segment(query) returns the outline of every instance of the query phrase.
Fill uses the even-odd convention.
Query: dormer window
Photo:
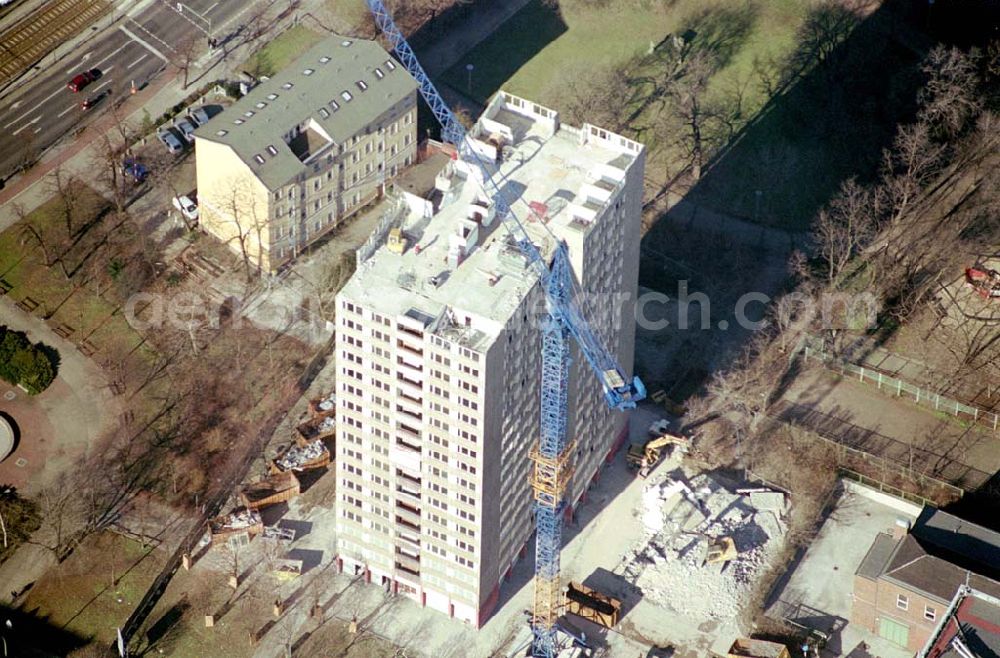
[[[356,82],[356,86],[362,91],[364,91],[368,88],[367,83],[363,82],[365,81],[358,81]]]
[[[255,113],[251,110],[247,110],[249,111],[244,112],[244,117],[249,118],[251,118]]]
[[[324,64],[328,63],[331,59],[331,58],[327,56],[323,56],[319,58],[319,62],[323,64]]]
[[[335,100],[331,100],[328,104],[331,108],[333,111],[337,111],[339,109],[339,105]]]
[[[303,75],[308,76],[312,75],[314,73],[314,69],[310,68],[308,68],[303,71]]]
[[[381,79],[384,78],[384,72],[379,68],[374,68],[374,73],[377,79]]]
[[[236,125],[241,125],[244,123],[244,119],[238,118],[233,121],[233,123]]]
[[[267,99],[273,101],[277,99],[279,97],[277,93],[271,93],[267,95]]]
[[[319,108],[318,112],[323,119],[327,118],[330,116],[330,112],[325,108]]]
[[[288,90],[292,89],[294,85],[290,82],[287,82],[282,85],[282,89]]]
[[[258,109],[263,109],[267,106],[267,102],[262,101],[255,103],[255,107]]]
[[[352,41],[348,40],[345,40],[341,42],[341,45],[344,47],[348,47],[352,45]]]
[[[349,102],[352,100],[352,96],[350,92],[345,90],[341,92],[341,96],[345,102]]]
[[[276,156],[278,152],[275,146],[271,145],[267,145],[266,149],[269,154],[273,156]]]
[[[262,155],[258,154],[257,154],[255,155],[254,156],[254,160],[259,164],[263,164],[265,163],[265,159]]]
[[[394,61],[390,59],[385,62],[387,69],[391,71],[396,69],[396,65]]]
[[[229,131],[222,129],[219,130],[215,132],[216,136],[223,137],[227,135]]]

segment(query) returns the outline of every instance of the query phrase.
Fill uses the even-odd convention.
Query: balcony
[[[404,488],[396,488],[396,501],[407,505],[417,506],[421,503],[419,491],[415,491]]]
[[[411,406],[397,403],[396,408],[397,414],[403,414],[408,419],[422,424],[422,411],[414,411]]]
[[[397,438],[401,438],[419,445],[421,444],[421,435],[419,429],[413,427],[401,422],[397,422],[396,433],[397,431]]]
[[[397,339],[396,347],[405,353],[423,359],[423,350],[411,345],[400,339]]]
[[[415,557],[402,552],[397,548],[395,556],[396,567],[414,575],[420,575],[420,562],[419,557]]]
[[[397,478],[400,478],[403,483],[415,487],[419,490],[422,482],[419,475],[413,475],[401,469],[397,468],[396,473]]]
[[[400,323],[397,323],[397,330],[405,334],[412,336],[421,340],[423,340],[423,331],[404,325]]]
[[[418,422],[422,422],[422,415],[423,409],[421,403],[410,398],[404,395],[400,395],[397,399],[397,407],[401,407],[401,409],[397,409],[410,415]]]
[[[422,449],[419,443],[415,443],[410,440],[406,440],[398,437],[396,439],[396,446],[405,452],[409,452],[419,454],[421,453]]]
[[[397,499],[396,510],[396,521],[404,525],[408,525],[419,532],[420,528],[420,513],[418,509]]]
[[[401,530],[396,530],[396,539],[404,542],[404,545],[410,546],[416,549],[420,549],[420,539],[418,535]]]
[[[397,394],[408,398],[420,401],[422,404],[422,398],[423,392],[420,383],[407,379],[400,374],[397,374]]]
[[[408,566],[398,559],[395,566],[397,572],[401,572],[410,576],[420,578],[419,563],[416,563],[415,566]]]
[[[404,361],[400,358],[397,358],[397,372],[400,377],[409,383],[416,386],[422,386],[423,376],[422,366],[415,366]]]

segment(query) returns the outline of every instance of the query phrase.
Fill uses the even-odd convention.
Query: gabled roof
[[[933,508],[926,508],[908,534],[898,541],[886,534],[879,535],[859,567],[857,574],[869,578],[881,577],[944,602],[950,600],[961,585],[970,585],[992,595],[1000,595],[1000,583],[995,580],[1000,564],[1000,535],[980,526]]]
[[[335,144],[340,144],[362,131],[374,120],[417,89],[417,84],[405,69],[374,41],[360,40],[333,34],[319,43],[283,70],[264,82],[195,132],[195,137],[230,146],[268,188],[273,190],[287,183],[307,167],[286,143],[286,135],[296,127],[311,120],[316,133],[328,137]]]

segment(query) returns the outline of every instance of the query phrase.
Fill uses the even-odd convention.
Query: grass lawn
[[[37,616],[47,616],[50,623],[93,641],[108,643],[114,641],[116,628],[121,626],[157,575],[165,562],[166,554],[150,547],[143,548],[139,543],[111,532],[104,532],[87,538],[67,560],[52,569],[31,589],[24,607],[28,609],[37,609]]]
[[[283,32],[249,58],[244,65],[244,69],[250,71],[256,70],[263,75],[273,75],[281,71],[304,52],[324,38],[324,35],[301,25],[297,25]]]
[[[721,1],[707,4],[697,0],[679,0],[670,4],[648,0],[646,9],[638,9],[635,2],[614,1],[603,7],[592,7],[576,0],[562,1],[558,12],[534,0],[445,74],[445,82],[463,92],[468,92],[467,63],[474,64],[470,96],[481,102],[502,87],[516,94],[558,108],[560,87],[573,84],[566,74],[619,65],[647,52],[669,35],[687,29],[699,16],[716,8],[730,8],[734,3]],[[721,89],[732,81],[750,76],[755,58],[776,55],[792,47],[795,31],[805,12],[803,3],[792,0],[761,0],[749,6],[750,30],[741,47],[735,50],[728,64],[717,73],[713,85]]]
[[[51,328],[67,325],[75,331],[68,338],[75,343],[86,339],[100,351],[95,357],[119,355],[129,351],[141,342],[141,337],[126,323],[113,294],[101,297],[89,286],[82,285],[84,274],[79,272],[68,281],[57,264],[46,268],[40,248],[31,242],[25,244],[21,222],[0,234],[0,278],[10,286],[9,298],[18,301],[30,298],[40,304],[33,314],[45,318]],[[66,245],[61,238],[65,233],[57,202],[50,200],[28,215],[25,220],[39,229],[51,254],[61,253]],[[83,188],[81,206],[97,210],[104,201],[89,188]],[[72,249],[68,260],[71,268],[82,256],[79,249]]]

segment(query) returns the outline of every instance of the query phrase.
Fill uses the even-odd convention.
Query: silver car
[[[187,141],[189,144],[194,142],[194,132],[196,127],[192,121],[186,118],[183,118],[176,122],[175,127],[181,134],[185,141]]]
[[[183,150],[183,145],[180,140],[176,137],[172,131],[168,130],[161,130],[157,132],[157,139],[162,142],[169,152],[176,154]]]
[[[210,118],[205,108],[201,107],[190,111],[190,119],[198,126],[206,125]]]

